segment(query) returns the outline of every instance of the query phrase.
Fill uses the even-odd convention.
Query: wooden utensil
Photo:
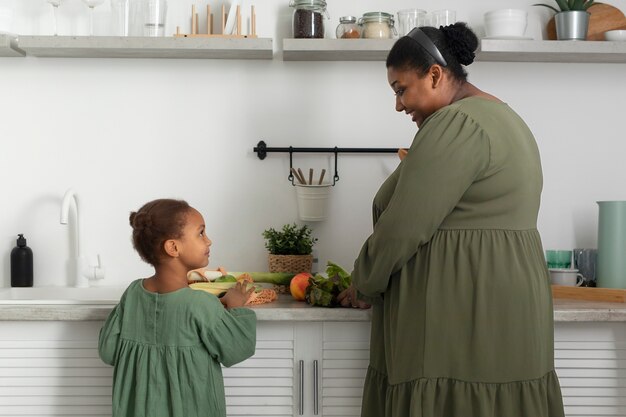
[[[326,169],[322,169],[318,184],[319,185],[321,185],[323,181],[324,176],[326,171]]]
[[[311,185],[312,185],[313,175],[313,170],[311,167],[309,170],[309,180],[308,184]]]
[[[602,3],[594,3],[587,11],[590,13],[589,24],[586,40],[604,40],[604,33],[609,30],[626,29],[626,18],[623,12],[616,8],[610,5]],[[557,40],[555,21],[554,17],[548,22],[547,29],[547,34],[549,40]]]
[[[306,185],[306,181],[305,177],[306,178],[300,168],[297,169],[297,170],[299,174],[302,179],[304,185]]]
[[[298,181],[301,184],[306,185],[306,183],[303,178],[302,178],[298,172],[292,166],[291,171],[293,175]]]

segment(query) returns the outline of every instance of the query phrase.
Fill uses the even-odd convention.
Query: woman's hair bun
[[[448,49],[451,54],[455,56],[460,64],[465,65],[471,64],[474,60],[475,56],[474,52],[478,47],[478,39],[474,32],[463,22],[458,22],[451,25],[439,27],[445,37]]]

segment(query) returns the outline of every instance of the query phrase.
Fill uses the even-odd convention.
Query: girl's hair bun
[[[460,64],[467,66],[473,62],[475,57],[474,51],[478,48],[478,39],[472,30],[463,22],[458,22],[448,26],[441,26],[440,29],[446,39],[446,43],[451,54],[455,56]]]
[[[147,212],[131,212],[129,219],[130,224],[133,229],[142,231],[148,228],[152,227],[152,220]]]

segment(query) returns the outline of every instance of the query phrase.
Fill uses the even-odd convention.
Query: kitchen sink
[[[126,288],[109,286],[81,288],[71,287],[61,287],[51,286],[49,287],[11,288],[0,288],[0,305],[15,304],[117,304]]]

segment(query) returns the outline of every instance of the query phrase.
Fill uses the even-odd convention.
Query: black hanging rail
[[[338,153],[397,153],[400,148],[344,148],[334,147],[330,148],[312,147],[268,147],[262,139],[253,150],[257,155],[259,159],[264,160],[268,153],[289,153],[290,163],[290,170],[288,178],[295,187],[293,172],[292,174],[293,162],[293,153],[334,153],[335,157],[335,171],[332,185],[334,186],[339,179],[337,165]]]

